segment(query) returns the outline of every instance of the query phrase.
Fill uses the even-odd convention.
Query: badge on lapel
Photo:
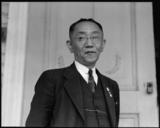
[[[106,89],[108,92],[110,96],[111,98],[112,96],[112,94],[109,88],[107,86]]]

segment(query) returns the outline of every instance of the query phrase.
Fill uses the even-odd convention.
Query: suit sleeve
[[[35,93],[32,100],[31,104],[31,108],[25,124],[27,126],[48,126],[50,122],[51,116],[52,118],[52,113],[54,106],[54,86],[49,77],[47,73],[48,72],[43,72],[36,84],[35,89]]]

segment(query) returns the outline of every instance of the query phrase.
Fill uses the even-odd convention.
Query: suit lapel
[[[108,110],[112,125],[112,127],[115,127],[116,122],[116,118],[115,107],[114,108],[115,104],[114,101],[113,96],[108,85],[109,83],[110,82],[106,81],[104,77],[100,74],[98,70],[97,69],[97,73],[101,81],[103,89],[105,95],[105,99]]]
[[[67,79],[65,83],[64,82],[64,87],[69,96],[71,100],[75,106],[75,107],[78,111],[84,121],[83,103],[82,92],[80,83],[78,71],[77,71],[75,66],[73,63],[64,73],[64,75]]]

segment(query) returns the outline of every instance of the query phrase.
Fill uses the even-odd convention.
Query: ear
[[[106,39],[103,39],[103,40],[101,48],[101,52],[102,52],[104,48],[106,43]]]
[[[73,53],[73,51],[72,44],[70,40],[68,40],[67,39],[66,44],[71,53]]]

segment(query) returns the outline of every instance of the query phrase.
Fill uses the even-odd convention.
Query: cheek
[[[103,51],[103,47],[100,43],[99,46],[97,43],[96,48],[99,53]]]
[[[80,45],[74,45],[73,48],[75,54],[78,54],[82,52],[83,51],[83,47]]]

